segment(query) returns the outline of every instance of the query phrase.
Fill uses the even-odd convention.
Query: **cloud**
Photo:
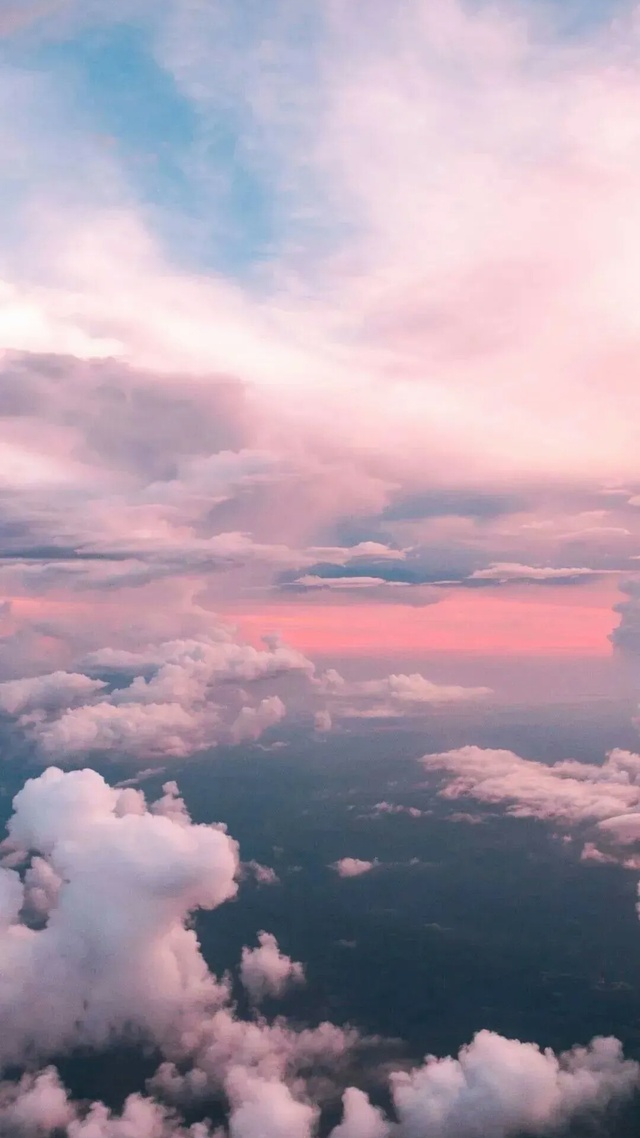
[[[82,674],[59,672],[47,675],[0,683],[0,709],[7,714],[13,716],[20,715],[34,711],[56,711],[68,707],[74,703],[85,701],[100,692],[107,686],[105,682]]]
[[[192,1098],[223,1090],[241,1104],[236,1082],[240,1068],[260,1079],[295,1082],[300,1072],[317,1062],[330,1070],[360,1043],[357,1032],[328,1024],[297,1031],[283,1021],[239,1020],[225,982],[218,981],[205,964],[189,915],[197,908],[213,909],[236,895],[240,866],[237,846],[222,824],[193,824],[173,782],[165,785],[163,797],[150,805],[136,788],[113,789],[93,770],[66,772],[51,767],[38,778],[29,780],[15,798],[5,846],[5,865],[0,868],[0,951],[3,959],[0,1011],[7,1030],[0,1045],[0,1068],[85,1047],[100,1049],[120,1040],[155,1045],[166,1058],[153,1083],[159,1093]],[[245,952],[240,969],[251,992],[257,998],[303,980],[303,967],[279,952],[276,940],[262,933],[258,949]],[[33,907],[36,888],[46,901],[36,909],[41,923],[37,928],[22,919]],[[29,1081],[0,1095],[0,1106],[33,1086]],[[61,1107],[53,1076],[48,1072],[39,1088],[52,1094]],[[24,880],[6,862],[28,865]],[[145,1109],[167,1112],[158,1104],[145,1100]]]
[[[279,723],[286,716],[286,708],[279,696],[272,696],[261,701],[257,707],[243,707],[231,727],[231,738],[234,743],[239,743],[245,740],[257,740],[265,731]]]
[[[494,581],[498,583],[514,582],[516,581],[545,583],[543,582],[575,581],[583,578],[601,574],[606,571],[583,567],[579,568],[572,568],[566,567],[556,568],[547,566],[535,567],[514,563],[495,563],[487,568],[474,571],[467,580],[472,581]]]
[[[262,864],[254,860],[243,863],[243,869],[254,876],[257,885],[272,885],[279,884],[279,879],[277,874],[273,868]]]
[[[169,641],[139,651],[102,649],[86,655],[81,664],[89,672],[100,673],[108,679],[97,679],[86,673],[58,673],[4,683],[0,687],[0,708],[18,718],[18,722],[37,742],[43,756],[49,759],[64,758],[68,761],[95,752],[124,752],[139,757],[182,757],[225,740],[232,743],[256,739],[283,719],[287,709],[278,695],[268,695],[252,705],[244,689],[289,675],[308,677],[313,671],[313,664],[300,653],[273,639],[261,649],[234,641],[229,630],[220,627],[217,638]]]
[[[290,581],[285,581],[278,586],[279,592],[302,596],[307,600],[311,599],[320,600],[324,603],[348,603],[359,597],[366,598],[366,602],[393,603],[415,607],[421,607],[439,603],[442,598],[438,590],[418,583],[414,584],[403,580],[391,580],[382,576],[357,576],[353,575],[341,577],[307,574]]]
[[[610,638],[614,648],[633,655],[640,651],[640,578],[634,578],[620,583],[620,590],[627,598],[614,606],[614,611],[619,614],[620,618],[618,625],[611,634]]]
[[[599,1117],[612,1105],[618,1105],[633,1094],[638,1084],[638,1064],[624,1060],[618,1040],[597,1037],[587,1048],[577,1047],[560,1055],[483,1030],[454,1058],[428,1057],[422,1067],[390,1073],[391,1094],[397,1122],[392,1122],[358,1087],[349,1086],[343,1094],[343,1119],[331,1132],[331,1138],[389,1138],[393,1134],[409,1138],[428,1132],[436,1138],[473,1138],[481,1129],[502,1138],[517,1132],[540,1133],[557,1130],[573,1121]],[[110,1111],[101,1103],[77,1103],[69,1097],[55,1069],[49,1068],[14,1083],[0,1084],[0,1124],[9,1131],[30,1138],[37,1134],[47,1137],[58,1131],[67,1138],[81,1138],[89,1134],[104,1138],[154,1134],[166,1138],[205,1138],[211,1133],[208,1123],[198,1123],[188,1129],[177,1115],[156,1099],[137,1094],[126,1099],[121,1116]],[[295,1089],[276,1079],[260,1076],[240,1066],[230,1069],[225,1086],[229,1107],[228,1125],[230,1138],[255,1138],[257,1132],[271,1138],[310,1138],[316,1131],[320,1114],[319,1105],[298,1096]]]
[[[44,1134],[58,1130],[63,1131],[74,1119],[75,1113],[55,1068],[49,1067],[34,1075],[26,1074],[16,1083],[0,1083],[0,1118],[2,1125],[7,1131],[21,1135]]]
[[[318,1074],[344,1086],[342,1066],[362,1042],[355,1031],[327,1024],[297,1031],[283,1020],[239,1019],[227,988],[207,970],[189,916],[197,907],[214,908],[235,895],[239,867],[238,848],[221,825],[193,824],[172,782],[165,786],[163,797],[149,806],[140,790],[111,788],[96,772],[85,770],[66,773],[52,768],[28,782],[15,798],[5,854],[46,865],[58,883],[47,902],[44,927],[29,927],[21,917],[25,889],[16,869],[0,868],[0,950],[3,959],[0,1010],[7,1028],[0,1043],[0,1065],[13,1065],[86,1046],[99,1049],[120,1040],[152,1042],[165,1058],[144,1094],[131,1094],[118,1115],[99,1102],[72,1101],[54,1068],[49,1067],[0,1084],[0,1128],[27,1138],[74,1138],[153,1134],[168,1138],[209,1138],[207,1121],[188,1129],[171,1103],[193,1104],[220,1093],[227,1104],[230,1137],[252,1138],[257,1132],[290,1138],[312,1138],[324,1100]],[[346,1088],[338,1138],[381,1138],[396,1131],[406,1138],[429,1131],[444,1138],[477,1134],[478,1119],[495,1134],[550,1129],[624,1099],[639,1085],[639,1064],[624,1060],[618,1041],[601,1039],[562,1055],[482,1031],[456,1058],[427,1058],[422,1066],[390,1073],[390,1089],[397,1122],[393,1124],[356,1086]],[[282,993],[286,985],[303,981],[303,967],[281,952],[274,936],[260,932],[258,948],[244,948],[239,974],[253,999]],[[339,865],[370,869],[375,864],[343,858]]]
[[[304,983],[305,979],[304,966],[280,951],[276,937],[264,931],[258,933],[259,947],[251,949],[245,946],[242,951],[240,970],[240,979],[253,1003],[258,1004],[266,997],[280,997],[288,987]]]
[[[287,1087],[280,1083],[248,1076],[241,1070],[231,1074],[228,1084],[228,1091],[232,1107],[229,1122],[230,1138],[255,1138],[258,1134],[265,1138],[312,1138],[318,1113],[317,1107],[295,1099]]]
[[[24,891],[16,870],[1,869],[3,973],[0,1006],[7,1027],[0,1049],[1,1062],[21,1062],[30,1051],[43,1056],[84,1044],[99,1047],[131,1030],[158,1043],[185,1029],[188,1019],[207,1005],[218,1006],[222,992],[204,966],[194,933],[184,926],[189,913],[197,907],[214,908],[235,895],[239,861],[236,844],[221,827],[192,824],[186,815],[178,820],[148,807],[140,790],[112,790],[95,771],[83,770],[66,773],[51,767],[38,778],[29,780],[14,799],[14,812],[8,825],[9,847],[46,862],[49,873],[48,884],[57,879],[45,928],[29,929],[18,920]]]
[[[350,857],[346,857],[338,860],[332,867],[339,876],[344,878],[360,876],[372,870],[377,863],[374,861],[369,861]]]
[[[424,816],[425,812],[416,807],[390,803],[386,801],[382,801],[375,804],[372,809],[372,816],[377,817],[385,815],[406,815],[413,818],[418,818]]]
[[[315,589],[313,588],[344,590],[355,590],[385,587],[392,588],[401,588],[405,587],[403,582],[387,581],[378,577],[339,577],[327,578],[309,575],[305,575],[297,579],[294,584],[304,589]]]
[[[443,793],[447,798],[472,797],[487,803],[507,803],[509,813],[522,817],[528,816],[575,825],[587,821],[599,821],[635,810],[640,803],[640,756],[617,749],[611,751],[602,765],[582,763],[575,760],[567,760],[550,765],[522,758],[510,751],[467,746],[450,752],[425,756],[422,761],[426,769],[444,771],[449,779]]]
[[[587,848],[598,848],[612,859],[633,867],[624,848],[640,840],[640,755],[617,749],[612,750],[601,765],[582,763],[576,760],[566,760],[550,765],[522,758],[510,751],[467,746],[447,753],[427,755],[421,760],[426,769],[445,772],[446,784],[439,794],[449,799],[470,797],[485,803],[505,805],[508,813],[515,817],[532,817],[568,828],[592,826],[592,838]]]
[[[426,1133],[435,1138],[470,1138],[481,1133],[503,1138],[519,1132],[539,1133],[560,1128],[581,1112],[600,1111],[609,1101],[632,1093],[637,1079],[635,1064],[623,1062],[619,1043],[611,1039],[595,1039],[589,1048],[576,1048],[559,1056],[530,1044],[504,1038],[484,1030],[455,1058],[428,1058],[423,1067],[391,1076],[393,1104],[398,1120],[398,1133],[405,1138],[415,1138]],[[333,1138],[377,1138],[395,1131],[390,1124],[383,1130],[381,1115],[363,1096],[350,1093],[345,1102],[345,1121],[333,1132]]]
[[[314,683],[327,702],[329,711],[334,717],[355,718],[389,718],[424,714],[426,709],[447,704],[484,699],[491,694],[491,689],[482,687],[470,687],[436,684],[419,673],[407,674],[394,674],[375,680],[347,680],[334,669],[329,669],[318,676]]]
[[[333,723],[331,713],[326,709],[321,709],[314,714],[314,729],[317,733],[322,734],[328,733],[332,729]]]

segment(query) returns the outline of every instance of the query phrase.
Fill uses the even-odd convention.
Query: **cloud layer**
[[[4,1024],[0,1067],[30,1064],[82,1045],[97,1048],[126,1039],[153,1042],[165,1059],[145,1093],[129,1096],[119,1116],[100,1104],[71,1101],[53,1066],[27,1072],[17,1081],[0,1083],[0,1125],[27,1138],[64,1132],[67,1138],[181,1137],[187,1130],[174,1106],[224,1092],[230,1138],[260,1134],[308,1138],[315,1134],[322,1102],[313,1098],[314,1072],[332,1073],[339,1087],[341,1065],[360,1043],[357,1032],[325,1023],[314,1029],[295,1029],[282,1020],[240,1019],[231,1001],[228,980],[218,981],[207,968],[188,917],[197,908],[216,908],[235,895],[239,868],[238,847],[222,825],[193,824],[172,782],[161,799],[148,805],[139,789],[112,789],[97,773],[87,769],[66,773],[52,767],[17,793],[0,871],[0,951],[3,961],[0,1003]],[[428,1131],[445,1138],[478,1134],[478,1125],[505,1136],[520,1130],[544,1132],[623,1100],[640,1084],[638,1064],[624,1060],[618,1041],[603,1038],[561,1056],[484,1031],[454,1058],[427,1057],[423,1065],[391,1073],[390,1086],[397,1122],[390,1122],[356,1086],[344,1090],[344,1113],[333,1138],[382,1138],[397,1132],[408,1138]],[[281,952],[275,937],[261,931],[257,948],[244,948],[238,974],[254,1004],[304,980],[304,967]],[[37,883],[39,891],[38,924],[29,923],[29,910]],[[211,1128],[206,1121],[191,1128],[192,1138],[203,1138]],[[343,859],[356,867],[371,864]]]
[[[588,857],[600,848],[602,858],[618,859],[631,868],[638,867],[628,848],[640,840],[640,755],[614,748],[601,765],[570,760],[548,764],[523,758],[510,751],[467,746],[453,751],[425,756],[422,761],[426,769],[444,772],[446,781],[440,794],[448,799],[469,798],[492,805],[504,805],[508,813],[516,817],[532,817],[571,829],[576,827],[584,833],[585,827],[593,827],[593,839],[586,848]]]

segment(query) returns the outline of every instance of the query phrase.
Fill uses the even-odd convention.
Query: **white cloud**
[[[565,1124],[576,1114],[600,1109],[612,1099],[632,1093],[638,1076],[635,1064],[623,1062],[619,1041],[611,1039],[597,1039],[587,1048],[576,1048],[559,1056],[531,1044],[507,1039],[488,1031],[481,1031],[468,1047],[462,1049],[457,1058],[428,1059],[422,1068],[392,1076],[392,1092],[401,1134],[407,1138],[418,1138],[426,1133],[435,1138],[472,1138],[480,1133],[502,1138],[517,1133],[553,1130]]]
[[[314,713],[314,729],[317,733],[322,734],[330,732],[332,728],[333,724],[331,713],[326,709],[321,709]]]
[[[347,857],[337,860],[332,866],[340,877],[346,878],[360,876],[372,870],[377,863],[374,861],[369,861],[350,857]]]
[[[441,793],[447,798],[472,797],[483,802],[498,804],[506,803],[509,814],[522,817],[529,816],[573,825],[590,821],[596,822],[636,810],[640,805],[640,756],[617,749],[611,751],[602,765],[589,764],[571,760],[550,764],[524,759],[510,751],[467,746],[453,751],[425,756],[422,761],[427,769],[445,771],[448,777],[447,785]]]
[[[286,707],[279,695],[268,695],[251,704],[244,688],[288,676],[308,678],[314,667],[306,657],[275,639],[262,649],[234,641],[227,630],[221,629],[218,637],[163,642],[141,651],[101,649],[84,656],[83,666],[87,671],[111,676],[117,684],[109,691],[106,681],[84,674],[59,672],[0,684],[0,706],[15,717],[30,711],[36,714],[19,722],[37,741],[44,758],[70,761],[93,752],[123,752],[139,758],[181,757],[223,741],[235,743],[256,739],[286,716]]]
[[[10,847],[38,853],[26,889],[45,889],[48,921],[44,929],[28,929],[18,918],[24,892],[16,871],[1,870],[3,923],[0,946],[3,965],[0,986],[0,1011],[6,1029],[0,1042],[0,1060],[20,1062],[28,1048],[41,1055],[81,1044],[100,1046],[128,1027],[159,1043],[184,1029],[187,1018],[221,1002],[221,990],[204,965],[194,933],[184,925],[189,913],[197,907],[213,908],[235,895],[238,858],[236,843],[220,827],[194,824],[149,811],[140,791],[111,789],[93,770],[64,773],[53,767],[26,783],[14,800],[14,812],[8,826]],[[43,875],[41,860],[52,872]]]
[[[585,577],[608,571],[599,570],[583,567],[563,567],[557,568],[545,566],[537,567],[515,563],[503,562],[497,562],[484,569],[473,571],[468,580],[494,580],[498,582],[515,581],[547,581],[571,579]]]
[[[16,716],[31,712],[35,710],[52,711],[66,708],[77,702],[84,702],[103,690],[107,686],[104,682],[82,674],[58,671],[50,674],[0,683],[0,709],[9,715]]]
[[[312,1138],[319,1117],[321,1080],[337,1074],[360,1042],[357,1032],[325,1023],[314,1029],[294,1030],[285,1021],[239,1020],[225,987],[208,971],[187,918],[196,907],[213,908],[234,895],[239,864],[237,847],[221,825],[193,825],[173,783],[166,784],[162,798],[149,806],[137,788],[113,789],[93,770],[64,773],[54,768],[27,782],[15,799],[6,852],[31,851],[32,886],[46,892],[45,928],[31,929],[21,921],[24,888],[17,871],[0,866],[0,1012],[6,1029],[0,1041],[0,1062],[6,1064],[88,1045],[96,1049],[130,1035],[154,1043],[166,1057],[145,1094],[129,1096],[119,1116],[101,1104],[72,1102],[53,1068],[0,1084],[0,1128],[23,1138],[48,1138],[56,1132],[75,1138],[209,1138],[207,1123],[188,1129],[166,1102],[194,1102],[222,1092],[228,1102],[230,1138]],[[389,1120],[355,1087],[346,1088],[343,1119],[333,1138],[417,1138],[426,1132],[437,1138],[476,1138],[479,1119],[484,1130],[505,1138],[518,1130],[547,1130],[626,1096],[639,1084],[639,1065],[623,1059],[618,1041],[599,1039],[562,1056],[483,1031],[456,1058],[428,1059],[418,1068],[390,1073],[396,1124]],[[281,953],[275,938],[262,932],[257,949],[244,949],[240,968],[243,981],[255,1000],[303,980],[303,966]],[[345,859],[335,865],[362,872],[376,863]]]
[[[491,695],[491,689],[484,687],[466,687],[459,685],[436,684],[419,673],[408,674],[392,674],[375,680],[346,680],[336,669],[329,669],[312,682],[325,699],[329,713],[334,717],[361,718],[401,717],[411,715],[423,715],[428,708],[453,703],[481,700]]]
[[[612,750],[601,765],[569,760],[548,764],[525,759],[509,751],[468,746],[453,751],[425,756],[421,761],[428,770],[444,771],[447,781],[440,794],[447,798],[471,797],[482,802],[505,806],[509,814],[518,817],[533,817],[565,827],[582,827],[591,824],[593,828],[585,860],[596,860],[593,851],[597,848],[605,857],[634,868],[624,848],[640,840],[640,755],[618,749]]]
[[[242,951],[240,970],[240,980],[253,1002],[258,1004],[267,996],[276,997],[281,996],[289,986],[298,985],[304,982],[305,976],[303,965],[280,951],[277,940],[272,934],[263,931],[258,933],[259,947],[251,949],[245,946]]]
[[[227,1083],[227,1091],[232,1107],[229,1119],[230,1138],[312,1138],[318,1113],[317,1107],[294,1098],[287,1086],[277,1081],[249,1076],[243,1070],[231,1071]]]

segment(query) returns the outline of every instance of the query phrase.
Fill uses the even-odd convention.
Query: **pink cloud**
[[[337,861],[332,867],[340,877],[347,878],[360,876],[372,870],[377,862],[349,857],[345,857]]]
[[[305,980],[304,966],[281,952],[276,937],[263,931],[258,933],[258,948],[243,948],[240,967],[240,979],[253,1002],[258,1003],[267,996],[276,997],[283,995],[288,987],[303,984]]]

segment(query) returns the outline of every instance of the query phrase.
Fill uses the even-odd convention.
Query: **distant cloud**
[[[374,680],[347,680],[334,669],[329,669],[312,681],[319,692],[324,698],[333,717],[356,718],[389,718],[424,714],[428,708],[455,703],[473,702],[487,698],[491,693],[491,689],[483,687],[468,687],[435,683],[419,673],[408,674],[394,674]]]
[[[345,878],[360,876],[372,870],[376,866],[376,861],[370,861],[349,857],[344,857],[333,864],[331,868],[335,869],[338,875]]]
[[[484,569],[474,571],[469,577],[470,581],[481,580],[502,583],[512,581],[537,582],[573,580],[601,574],[608,571],[582,567],[578,568],[541,566],[536,567],[514,563],[495,563]]]
[[[70,761],[95,752],[128,754],[136,758],[181,757],[223,741],[237,744],[256,739],[284,718],[287,707],[278,695],[265,695],[253,703],[243,687],[255,687],[286,675],[309,676],[314,667],[306,657],[274,640],[260,650],[233,640],[229,630],[219,629],[218,637],[178,640],[151,645],[138,651],[102,649],[86,655],[82,663],[88,674],[59,672],[0,684],[0,709],[17,718],[19,726],[35,739],[45,759]],[[111,680],[94,678],[96,673]]]
[[[509,751],[467,746],[449,752],[427,755],[421,761],[427,770],[443,772],[446,781],[440,795],[446,799],[471,798],[484,803],[504,806],[513,817],[532,817],[570,829],[592,827],[591,842],[611,853],[618,851],[616,860],[626,862],[628,855],[619,849],[640,839],[640,755],[617,749],[612,750],[601,765],[568,760],[551,764],[525,759]]]
[[[614,647],[632,655],[640,653],[640,578],[633,578],[620,584],[620,590],[626,598],[614,606],[614,610],[620,617],[619,623],[611,634],[610,638]]]

